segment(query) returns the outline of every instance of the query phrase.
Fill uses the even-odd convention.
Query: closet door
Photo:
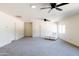
[[[8,35],[9,41],[16,40],[16,29],[15,28],[16,24],[14,22],[12,23],[8,23],[11,25],[8,25]]]
[[[8,26],[5,24],[0,24],[0,47],[6,44],[7,44],[7,43],[9,40],[8,34],[9,36],[8,30]]]

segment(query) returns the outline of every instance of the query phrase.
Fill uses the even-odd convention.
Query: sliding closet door
[[[8,27],[0,24],[0,47],[6,44],[8,39],[8,30],[7,32],[8,28]]]
[[[4,19],[3,17],[1,21],[0,19],[0,47],[5,45],[11,41],[10,38],[9,33],[10,29],[9,31],[9,25],[12,25],[8,23],[10,21],[8,20],[2,20]]]
[[[11,25],[8,25],[8,28],[7,32],[8,30],[8,35],[9,41],[12,40],[10,41],[15,40],[16,40],[16,27],[15,29],[16,24],[14,22],[12,23],[13,22],[9,23]]]

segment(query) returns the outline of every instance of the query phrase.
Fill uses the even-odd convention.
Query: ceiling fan
[[[39,8],[42,9],[49,9],[49,8],[51,9],[47,12],[50,13],[52,9],[55,9],[59,11],[61,11],[63,10],[58,7],[63,6],[68,4],[70,3],[59,3],[61,4],[53,3],[49,3],[50,6],[49,7]]]
[[[45,18],[42,18],[44,19],[40,19],[43,20],[45,22],[47,22],[48,21],[49,23],[49,20]]]
[[[50,20],[47,19],[43,19],[45,22]]]
[[[45,22],[48,22],[51,21],[46,18],[38,18],[41,20]]]

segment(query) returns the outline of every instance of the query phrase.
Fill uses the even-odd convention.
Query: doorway
[[[24,35],[27,37],[32,37],[32,22],[25,22],[24,25]]]

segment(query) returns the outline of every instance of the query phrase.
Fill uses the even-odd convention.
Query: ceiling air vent
[[[22,18],[22,16],[15,16],[18,18]]]

